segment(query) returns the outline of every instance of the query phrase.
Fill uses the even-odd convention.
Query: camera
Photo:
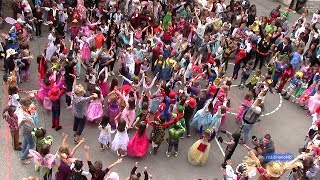
[[[252,136],[252,141],[256,141],[254,142],[258,141],[257,137],[256,136]]]

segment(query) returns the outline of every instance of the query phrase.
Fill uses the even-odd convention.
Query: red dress
[[[141,157],[145,156],[146,152],[147,152],[149,147],[149,143],[148,138],[146,133],[147,128],[141,136],[140,136],[138,131],[135,132],[134,136],[130,140],[127,147],[127,152],[129,156],[136,157]]]

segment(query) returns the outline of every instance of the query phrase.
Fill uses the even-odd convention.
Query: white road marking
[[[283,101],[283,99],[280,93],[278,93],[280,98],[280,101],[278,105],[273,111],[266,113],[262,115],[261,116],[261,117],[270,115],[276,112],[281,108]],[[226,113],[231,114],[236,116],[238,114],[233,112],[228,111],[228,112]],[[235,87],[239,85],[234,84],[232,85],[231,86],[231,87]],[[236,65],[233,63],[228,63],[228,64],[232,65]],[[262,74],[261,76],[264,78],[265,78]]]
[[[222,147],[221,146],[216,137],[215,136],[215,141],[217,144],[223,156],[225,157],[225,154]]]

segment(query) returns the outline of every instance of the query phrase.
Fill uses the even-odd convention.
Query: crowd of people
[[[319,70],[320,60],[320,9],[312,15],[311,22],[307,21],[308,10],[304,9],[301,16],[292,27],[288,25],[291,9],[282,10],[280,5],[271,10],[268,16],[258,16],[257,7],[248,0],[232,1],[227,6],[223,0],[173,1],[133,1],[101,0],[97,1],[71,0],[35,0],[30,6],[27,0],[14,0],[12,5],[13,17],[8,17],[4,20],[13,27],[6,33],[1,33],[2,41],[0,49],[3,60],[4,80],[7,84],[9,97],[8,105],[3,111],[3,118],[9,125],[12,138],[13,149],[22,152],[20,159],[21,163],[26,165],[31,163],[30,158],[34,159],[39,176],[44,179],[70,180],[75,179],[104,179],[113,180],[120,179],[118,173],[109,171],[116,165],[122,162],[122,158],[126,156],[142,158],[150,149],[150,154],[157,155],[160,145],[166,142],[168,147],[165,153],[167,157],[178,156],[180,139],[191,136],[193,129],[199,138],[188,150],[188,162],[194,165],[205,165],[209,157],[211,140],[217,138],[219,142],[226,144],[225,157],[222,163],[222,172],[224,179],[250,179],[256,176],[260,179],[280,179],[286,171],[291,171],[290,176],[295,179],[314,178],[319,170],[320,140],[319,126],[320,106]],[[280,93],[286,100],[290,100],[303,108],[314,119],[308,135],[305,147],[301,149],[302,154],[287,163],[266,160],[266,156],[275,153],[275,146],[269,133],[262,138],[251,137],[251,131],[264,111],[264,99],[270,93]],[[63,128],[60,121],[61,104],[66,104],[66,108],[73,112],[74,120],[73,127],[75,148],[71,149],[66,142],[68,135],[63,133],[63,140],[57,153],[53,154],[50,150],[53,141],[44,128],[40,127],[36,104],[37,100],[41,102],[44,108],[52,112],[52,128],[58,132]],[[82,134],[87,122],[97,123],[97,129],[101,131],[98,139],[101,151],[110,150],[116,152],[119,158],[116,162],[104,169],[101,161],[91,162],[88,144],[84,146],[88,172],[80,159],[74,157],[75,151],[86,142]],[[246,92],[242,103],[235,118],[239,128],[237,132],[228,132],[225,122],[230,104],[230,95],[231,85],[239,78],[238,88]],[[29,41],[47,34],[41,33],[44,28],[49,28],[48,42],[41,54],[31,55]],[[234,172],[231,163],[232,156],[239,143],[248,149],[248,154]],[[25,91],[18,86],[31,80],[37,82],[38,87],[31,91]],[[141,173],[136,173],[138,164],[136,162],[127,180],[143,179]],[[38,80],[30,78],[30,69],[36,63],[38,68]],[[234,63],[232,77],[227,76],[229,61]],[[143,171],[145,179],[152,179],[146,166]],[[131,139],[128,135],[129,130],[135,132]],[[20,133],[23,138],[21,147],[19,139]],[[228,141],[223,139],[224,133],[229,137]],[[250,148],[251,140],[254,148]],[[85,84],[78,82],[83,79]],[[152,129],[149,136],[148,129]]]

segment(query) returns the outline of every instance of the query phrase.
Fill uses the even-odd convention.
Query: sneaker
[[[55,125],[52,125],[53,130],[55,127]]]
[[[111,73],[110,72],[106,73],[109,75],[107,76],[111,76]]]
[[[171,153],[167,151],[166,154],[167,157],[169,158],[171,154]]]
[[[67,106],[66,109],[71,109],[72,108],[71,104],[70,106]]]
[[[180,139],[184,139],[184,136],[181,136]]]
[[[47,26],[49,24],[46,22],[42,22],[44,23],[42,24]]]
[[[110,73],[113,77],[115,74],[112,70]]]
[[[32,162],[31,161],[27,160],[20,160],[23,165],[28,165]]]
[[[191,135],[189,134],[187,134],[186,137],[191,137]]]
[[[80,78],[80,76],[77,76],[76,79],[79,80]]]
[[[175,151],[174,156],[177,157],[179,153],[177,151],[176,153]]]
[[[50,25],[54,23],[52,21],[48,21],[48,25]]]

